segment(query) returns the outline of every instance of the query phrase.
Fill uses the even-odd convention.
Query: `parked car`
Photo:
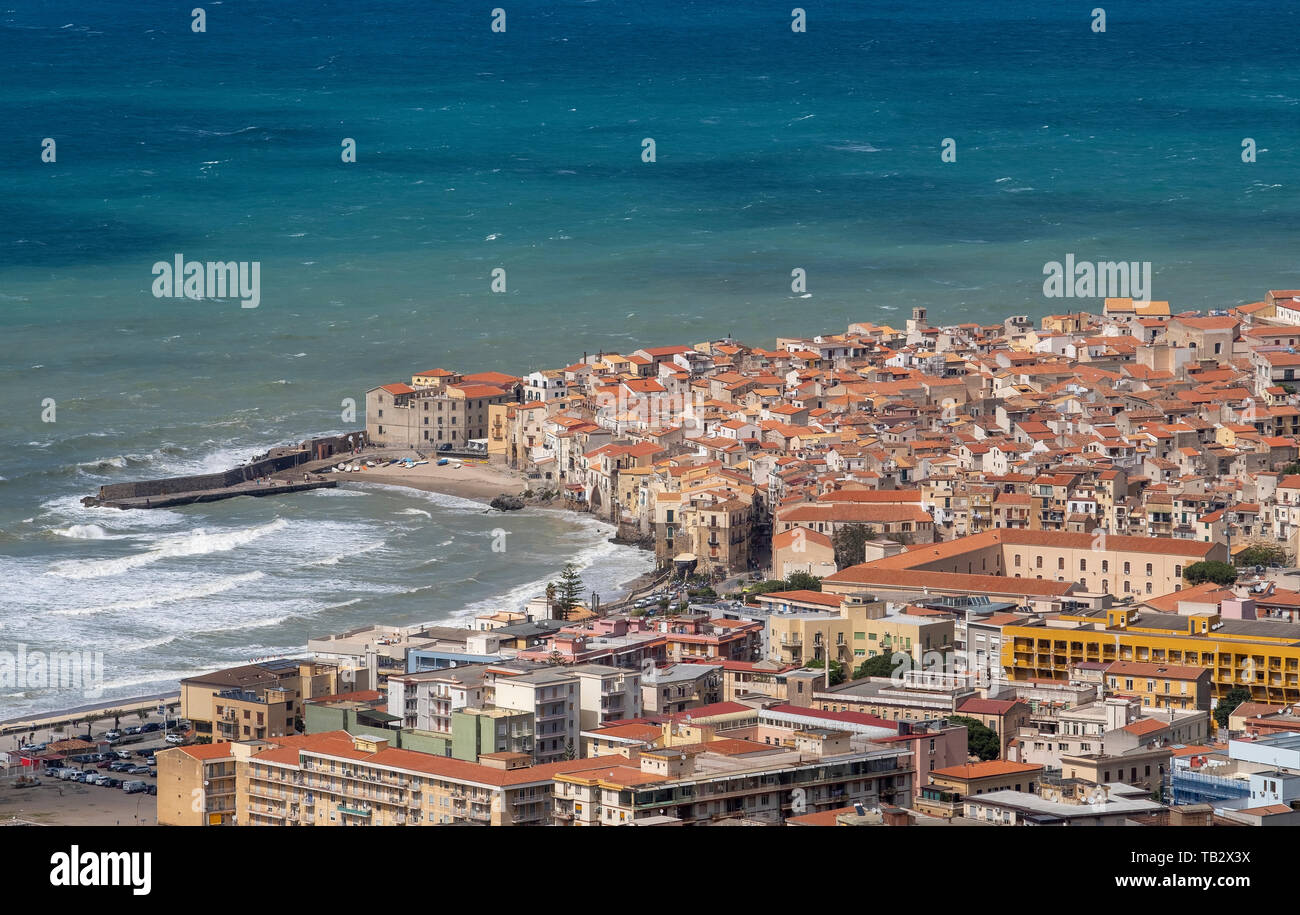
[[[148,769],[148,776],[156,778],[157,776],[157,769],[152,767]]]
[[[66,768],[59,771],[58,778],[63,781],[67,781],[75,778],[78,774],[78,770],[70,768]]]
[[[156,796],[157,792],[157,785],[149,784],[146,789],[147,794]]]
[[[108,767],[110,772],[128,772],[135,767],[132,764],[124,762],[116,762],[118,763],[113,763]]]
[[[163,727],[158,723],[152,722],[144,725],[140,728],[140,733],[148,733],[160,730]]]
[[[118,738],[122,736],[121,732],[116,729],[111,729],[104,734],[105,738],[109,740],[113,740]]]
[[[106,759],[96,764],[96,769],[107,769],[113,764],[113,760]]]
[[[130,736],[142,733],[142,726],[131,726],[126,728],[124,732],[123,731],[124,736]]]
[[[135,756],[142,758],[152,757],[156,751],[153,747],[145,749],[137,750]]]
[[[144,775],[148,774],[150,770],[148,766],[136,765],[126,770],[127,774],[138,775]]]
[[[118,750],[120,751],[115,751],[117,759],[122,760],[129,760],[131,757],[131,752],[127,750]]]
[[[123,783],[121,779],[115,778],[105,778],[100,781],[99,785],[102,787],[111,788],[120,788]]]
[[[165,740],[166,744],[177,745],[184,743],[185,738],[182,734],[172,733],[166,736]]]
[[[125,782],[121,787],[127,794],[146,792],[149,786],[146,782],[138,780]]]

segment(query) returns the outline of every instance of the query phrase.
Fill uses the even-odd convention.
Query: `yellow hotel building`
[[[1225,619],[1216,613],[1205,612],[1187,615],[1113,607],[1109,609],[1066,612],[1029,623],[1002,627],[1002,662],[1011,680],[1067,679],[1071,663],[1127,661],[1200,667],[1210,671],[1212,698],[1221,699],[1234,687],[1249,688],[1254,701],[1278,705],[1300,702],[1300,625],[1271,620]]]

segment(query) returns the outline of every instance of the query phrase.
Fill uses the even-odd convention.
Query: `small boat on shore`
[[[446,458],[442,458],[437,461],[437,466],[446,466],[450,461]]]
[[[414,462],[414,466],[426,465],[430,462],[427,460],[422,460]]]

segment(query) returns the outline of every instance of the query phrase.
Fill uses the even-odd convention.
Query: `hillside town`
[[[762,349],[730,340],[585,355],[576,363],[523,376],[431,369],[368,392],[366,434],[371,445],[434,454],[479,454],[526,477],[530,495],[616,524],[621,539],[653,550],[661,575],[648,593],[590,607],[572,567],[542,596],[457,623],[366,627],[311,639],[305,657],[272,659],[180,680],[184,738],[156,751],[157,823],[176,825],[986,825],[1300,825],[1300,453],[1300,291],[1270,291],[1262,302],[1208,313],[1172,313],[1168,302],[1107,299],[1101,312],[1008,318],[1002,325],[931,326],[919,307],[902,328],[867,323]],[[93,740],[32,749],[33,762],[64,773],[92,758]]]

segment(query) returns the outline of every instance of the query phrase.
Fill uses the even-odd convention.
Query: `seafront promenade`
[[[153,714],[161,704],[171,713],[180,710],[180,695],[178,690],[131,698],[111,700],[19,718],[0,721],[0,736],[35,734],[40,737],[41,732],[52,732],[84,724],[88,715],[95,715],[102,720],[119,716],[124,718],[135,715],[142,710]],[[76,736],[73,732],[66,736]]]

